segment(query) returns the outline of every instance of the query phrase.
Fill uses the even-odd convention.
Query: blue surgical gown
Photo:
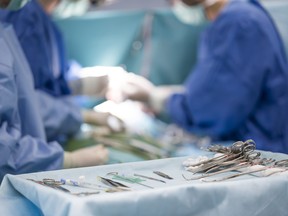
[[[189,131],[202,135],[209,135],[215,140],[244,140],[251,139],[255,140],[258,149],[288,153],[288,112],[288,65],[282,42],[273,22],[268,14],[257,1],[247,1],[235,0],[229,2],[216,20],[209,25],[203,34],[199,47],[197,64],[186,81],[184,93],[171,95],[167,103],[167,110],[173,121]]]
[[[74,103],[73,99],[69,96],[70,92],[65,75],[68,69],[65,53],[65,50],[61,34],[56,26],[48,15],[47,15],[39,4],[37,0],[32,0],[19,11],[0,11],[0,20],[13,24],[16,33],[29,63],[34,79],[34,85],[37,90],[37,95],[39,106],[44,124],[45,129],[48,140],[62,140],[67,136],[74,134],[78,131],[83,120],[80,111],[80,107]]]
[[[35,98],[35,91],[33,87],[33,79],[28,65],[11,25],[5,25],[0,22],[0,182],[6,173],[16,174],[39,171],[52,170],[61,168],[63,163],[63,148],[56,142],[47,143],[45,140],[45,131]]]

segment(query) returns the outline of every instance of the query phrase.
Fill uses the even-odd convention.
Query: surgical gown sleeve
[[[263,30],[257,19],[253,19],[245,14],[239,14],[234,16],[228,15],[224,15],[216,21],[204,32],[202,40],[198,50],[199,54],[197,64],[186,82],[186,91],[182,94],[176,94],[171,96],[167,103],[167,110],[174,122],[191,132],[208,135],[216,139],[221,139],[228,138],[239,129],[252,114],[255,108],[263,96],[264,81],[268,76],[269,65],[272,65],[273,53],[270,42]],[[272,122],[267,121],[266,127],[269,128]],[[268,96],[267,101],[269,101],[269,92],[266,92]],[[273,84],[277,89],[277,82]],[[278,94],[281,94],[281,89],[279,89]],[[260,121],[266,121],[263,117]],[[262,130],[266,129],[264,124]]]
[[[63,161],[63,150],[59,144],[55,142],[48,143],[44,140],[40,138],[35,138],[29,135],[23,136],[21,130],[21,124],[30,124],[30,122],[21,122],[21,118],[18,108],[21,108],[21,100],[18,96],[18,87],[16,81],[19,77],[14,70],[14,58],[11,53],[5,40],[0,37],[0,49],[1,53],[0,64],[0,179],[2,179],[4,175],[8,173],[13,174],[58,169],[62,167]],[[34,100],[33,95],[30,95],[32,101]]]
[[[48,15],[41,6],[39,0],[30,0],[21,10],[15,11],[9,11],[5,13],[0,11],[0,16],[1,20],[12,24],[30,66],[34,79],[34,85],[36,89],[40,89],[51,95],[58,96],[71,94],[66,78],[66,74],[68,67],[63,39],[61,33]],[[54,65],[54,58],[59,60],[57,66]],[[57,75],[54,75],[54,66],[56,67]]]
[[[58,136],[69,136],[77,133],[82,123],[82,116],[80,111],[80,107],[76,105],[70,96],[54,97],[41,90],[36,90],[39,109],[43,120],[46,134],[48,140],[57,140],[62,139]]]

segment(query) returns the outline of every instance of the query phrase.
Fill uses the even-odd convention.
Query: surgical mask
[[[4,9],[11,10],[15,11],[20,9],[26,5],[30,0],[11,0],[7,7]]]
[[[72,16],[78,16],[82,15],[86,12],[87,12],[90,6],[90,1],[88,0],[61,0],[61,1],[54,10],[52,14],[54,17],[63,18],[69,17]]]
[[[199,25],[207,21],[203,6],[204,5],[206,7],[210,6],[217,2],[219,0],[207,0],[203,2],[203,5],[202,4],[197,5],[193,6],[189,6],[184,3],[180,0],[178,0],[174,5],[172,10],[178,19],[182,22],[186,24],[195,25]]]

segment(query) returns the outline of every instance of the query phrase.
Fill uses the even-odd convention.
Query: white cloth
[[[191,173],[184,170],[182,163],[186,158],[180,158],[174,158],[133,163],[119,164],[86,168],[82,168],[49,172],[34,173],[18,176],[6,176],[0,190],[0,194],[10,196],[11,203],[4,206],[0,205],[0,210],[14,210],[13,199],[18,200],[21,196],[23,206],[17,205],[18,211],[25,215],[30,215],[37,210],[39,214],[50,215],[83,215],[87,216],[92,215],[110,216],[115,215],[136,216],[152,215],[163,216],[171,215],[230,216],[241,216],[245,215],[262,216],[269,216],[273,215],[282,216],[287,215],[287,204],[288,196],[287,185],[288,173],[262,178],[246,175],[229,181],[213,183],[207,183],[199,181],[187,182],[182,178],[182,174],[189,175]],[[60,178],[76,179],[80,176],[84,175],[87,182],[100,183],[95,180],[98,175],[104,177],[109,172],[116,172],[120,172],[140,174],[162,179],[166,184],[157,181],[147,180],[143,183],[154,187],[154,189],[150,189],[140,185],[133,185],[122,182],[131,186],[136,190],[131,192],[127,192],[104,194],[104,193],[83,198],[79,198],[63,192],[46,187],[25,179],[30,178],[41,180],[47,178],[62,179]],[[263,157],[281,159],[287,158],[287,155],[263,152]],[[156,170],[161,171],[174,178],[173,180],[165,179],[152,173]],[[27,204],[27,199],[36,206],[29,208],[24,208]],[[71,186],[64,186],[68,189],[74,192],[80,188]]]

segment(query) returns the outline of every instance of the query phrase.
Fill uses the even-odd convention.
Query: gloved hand
[[[82,115],[84,122],[89,124],[101,126],[105,126],[109,128],[112,132],[120,132],[125,131],[125,126],[123,121],[110,113],[106,112],[99,112],[92,110],[91,110],[86,109],[82,110]]]
[[[156,87],[148,80],[141,76],[131,73],[121,73],[121,78],[117,76],[115,77],[114,77],[110,75],[109,78],[109,86],[108,90],[106,94],[106,98],[116,102],[122,102],[126,100],[127,99],[134,100],[142,102],[147,103],[149,99],[149,95],[151,91],[153,91]]]
[[[111,84],[110,80],[109,88],[106,94],[106,98],[112,100],[116,102],[123,101],[127,99],[139,101],[144,103],[151,109],[156,113],[160,113],[164,109],[164,105],[166,101],[171,94],[184,91],[183,86],[174,85],[166,86],[156,86],[148,80],[141,76],[131,73],[125,73],[123,77],[122,83],[115,86],[115,82]]]
[[[75,168],[80,167],[93,166],[105,164],[108,160],[109,156],[109,152],[107,148],[106,148],[102,145],[98,145],[96,146],[88,147],[77,150],[70,152],[64,152],[64,160],[63,167],[66,168]]]
[[[98,71],[93,67],[82,68],[78,73],[76,78],[75,76],[73,79],[69,80],[69,86],[71,89],[73,94],[76,95],[84,95],[98,97],[104,97],[108,88],[109,81],[108,74],[103,72]]]

